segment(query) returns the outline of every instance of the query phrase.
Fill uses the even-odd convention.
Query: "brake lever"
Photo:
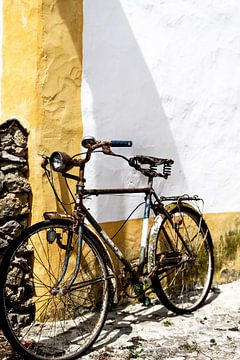
[[[111,149],[110,144],[106,144],[106,143],[102,145],[102,150],[104,154],[109,155],[115,155]]]
[[[46,168],[49,163],[49,157],[43,154],[37,154],[42,157],[43,161],[42,160],[41,166],[45,171],[46,169]]]

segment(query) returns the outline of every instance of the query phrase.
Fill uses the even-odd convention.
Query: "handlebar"
[[[120,157],[128,162],[129,166],[133,167],[144,175],[150,177],[162,177],[166,179],[171,173],[171,165],[175,162],[171,159],[163,159],[150,156],[136,156],[128,159],[128,158],[122,155],[116,154],[112,152],[111,147],[132,147],[132,140],[119,140],[101,141],[97,141],[94,137],[88,136],[83,138],[82,142],[82,146],[87,149],[85,158],[78,160],[72,158],[68,155],[64,153],[60,152],[56,152],[52,153],[51,157],[47,161],[45,156],[42,166],[45,170],[49,162],[53,170],[58,172],[65,173],[74,167],[79,167],[83,169],[86,163],[90,160],[92,152],[99,148],[102,148],[102,152],[107,155],[111,155],[116,157]],[[157,172],[156,169],[158,165],[163,165],[163,172],[161,173]],[[145,168],[141,165],[148,165],[150,168]]]
[[[90,136],[85,136],[82,141],[82,145],[83,147],[88,149],[93,147],[95,148],[97,147],[95,146],[100,147],[103,145],[107,145],[111,147],[132,147],[132,141],[130,140],[120,140],[102,141],[97,141],[94,137]]]
[[[132,147],[132,141],[130,140],[122,141],[124,140],[111,140],[110,145],[112,147]]]

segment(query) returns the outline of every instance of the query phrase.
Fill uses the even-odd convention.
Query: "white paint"
[[[144,218],[143,221],[142,229],[141,242],[141,247],[144,247],[145,248],[147,244],[148,231],[149,219],[150,218]]]
[[[133,139],[133,149],[119,149],[124,154],[145,154],[163,157],[172,157],[175,161],[171,178],[166,183],[163,179],[157,187],[164,195],[189,193],[199,195],[205,199],[205,212],[240,211],[240,182],[238,181],[240,164],[240,65],[240,2],[236,0],[206,0],[202,1],[188,0],[97,0],[84,2],[84,55],[82,98],[84,135],[94,135],[99,139]],[[128,186],[144,184],[142,176],[126,166],[121,160],[105,158],[105,161],[98,159],[89,166],[89,186]],[[111,199],[98,201],[96,205],[91,205],[100,220],[121,219],[135,207],[136,200],[121,198],[118,202]],[[110,209],[110,214],[105,215]]]

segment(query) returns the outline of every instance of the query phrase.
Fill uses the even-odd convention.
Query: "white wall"
[[[145,154],[163,157],[172,157],[175,161],[171,178],[166,181],[162,180],[158,188],[164,195],[189,193],[201,196],[205,201],[205,212],[240,211],[240,140],[240,2],[236,0],[103,0],[88,1],[84,0],[84,32],[82,102],[84,135],[94,135],[99,139],[132,139],[135,146],[130,150],[121,150],[123,154]],[[89,166],[90,186],[119,186],[139,183],[142,176],[125,166],[122,161],[108,158],[101,159],[97,154],[98,159]],[[120,219],[124,217],[125,209],[131,210],[134,206],[133,199],[118,198],[93,205],[100,220]],[[109,217],[103,216],[105,208],[111,209]],[[89,204],[96,204],[93,200]]]

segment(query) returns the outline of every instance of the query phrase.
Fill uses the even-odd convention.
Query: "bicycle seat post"
[[[153,176],[148,176],[148,186],[152,188],[153,184]]]

